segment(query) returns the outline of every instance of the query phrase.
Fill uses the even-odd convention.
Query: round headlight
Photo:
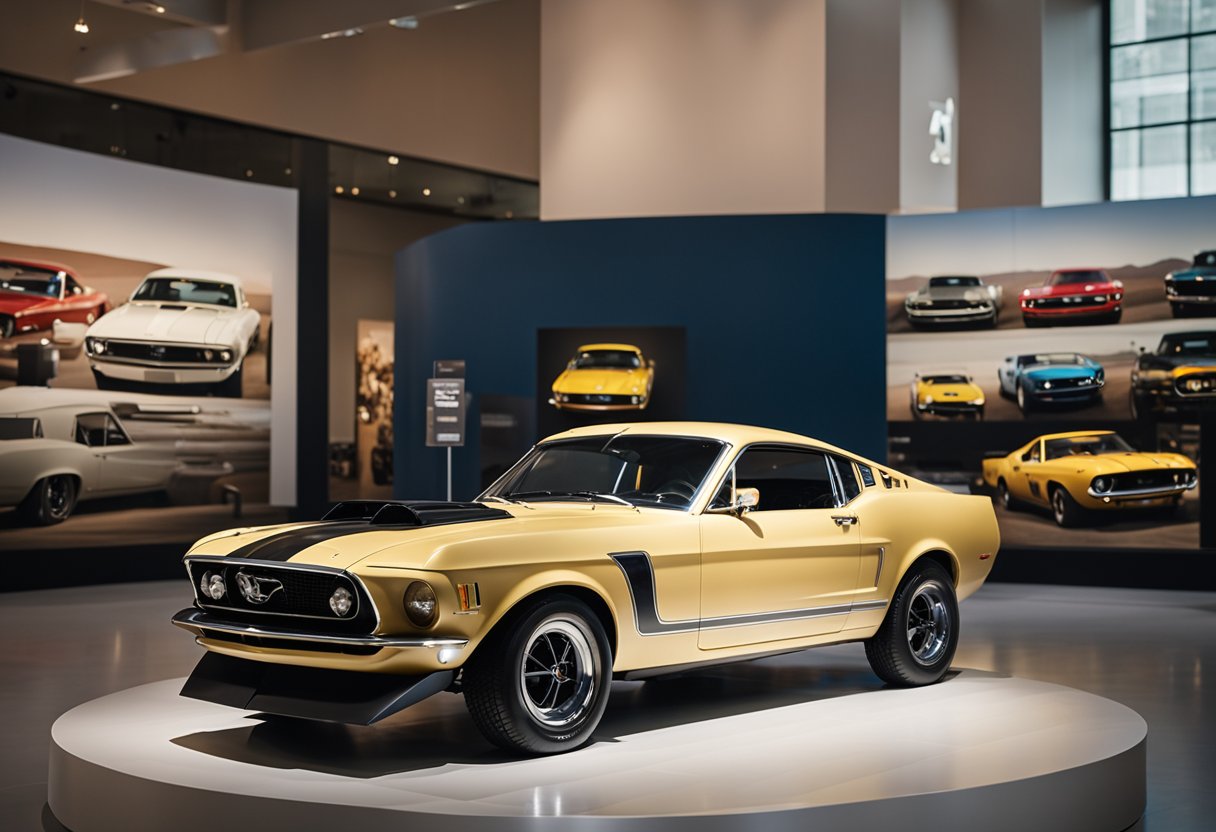
[[[1113,486],[1113,479],[1109,477],[1101,476],[1094,479],[1092,486],[1095,491],[1101,493],[1105,493],[1111,490]]]
[[[96,354],[104,353],[106,348],[105,342],[98,339],[90,339],[89,346],[90,351]]]
[[[222,575],[218,573],[207,571],[202,577],[199,584],[200,592],[206,597],[214,601],[219,601],[224,597],[226,589],[224,580]]]
[[[212,360],[214,356],[214,352],[209,349],[204,349],[203,354],[204,360],[208,361]]]
[[[1043,389],[1045,389],[1050,390],[1052,387],[1052,383],[1049,381],[1045,381],[1042,385]]]
[[[354,596],[346,587],[337,587],[329,598],[329,605],[334,614],[340,617],[345,617],[350,613],[353,606]]]
[[[407,588],[404,594],[404,606],[407,617],[416,626],[420,628],[429,627],[436,620],[437,604],[435,593],[430,585],[421,581],[414,581]]]
[[[232,357],[232,352],[229,350],[222,350],[219,354],[221,360],[225,362],[231,361]]]
[[[639,397],[635,395],[631,397],[631,403],[635,405],[639,403]]]

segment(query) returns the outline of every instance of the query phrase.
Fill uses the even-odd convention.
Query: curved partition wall
[[[528,399],[541,409],[552,378],[538,378],[538,333],[553,328],[583,328],[601,333],[617,328],[683,328],[685,374],[682,406],[661,417],[751,423],[808,434],[879,459],[885,456],[885,325],[884,321],[885,217],[863,215],[782,215],[774,216],[665,218],[462,226],[421,240],[397,255],[395,493],[399,498],[443,496],[443,451],[424,447],[425,384],[435,359],[464,359],[471,400],[467,447],[454,450],[454,498],[470,498],[478,492],[480,453],[479,408],[485,397]],[[656,366],[655,386],[662,384],[662,364]]]

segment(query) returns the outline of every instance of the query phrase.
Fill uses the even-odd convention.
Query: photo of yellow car
[[[978,420],[983,418],[986,399],[982,389],[968,374],[957,372],[921,373],[917,372],[911,385],[911,409],[914,419],[920,419],[926,414],[938,416],[956,416]]]
[[[1163,452],[1138,452],[1113,431],[1074,431],[1040,436],[1008,455],[997,455],[983,460],[982,470],[984,485],[994,490],[998,501],[1008,510],[1023,505],[1049,507],[1056,523],[1063,528],[1081,525],[1089,512],[1112,512],[1148,509],[1167,509],[1179,506],[1183,493],[1198,486],[1196,464],[1182,454]]]
[[[181,694],[234,707],[323,721],[371,724],[442,690],[461,691],[476,725],[491,742],[516,752],[543,754],[568,751],[588,743],[604,711],[612,679],[635,679],[836,643],[863,641],[871,667],[889,685],[914,686],[937,683],[949,669],[959,635],[958,603],[983,585],[1000,543],[993,505],[987,497],[955,494],[814,439],[786,432],[728,424],[656,422],[580,427],[541,441],[472,503],[361,501],[340,503],[320,521],[222,532],[199,540],[184,557],[195,603],[173,617],[206,651]]]
[[[639,348],[630,344],[612,343],[597,343],[580,346],[564,370],[552,384],[552,396],[548,402],[560,410],[593,411],[645,410],[651,400],[654,378],[654,361],[646,359]]]

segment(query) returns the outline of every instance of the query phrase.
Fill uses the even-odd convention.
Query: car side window
[[[130,441],[112,416],[106,413],[90,413],[78,415],[76,422],[75,441],[89,447],[99,447],[129,445]]]
[[[67,294],[78,295],[82,293],[82,288],[76,280],[69,274],[66,278]]]
[[[842,490],[842,498],[846,504],[858,496],[862,492],[851,460],[833,453],[832,458]]]
[[[792,448],[759,446],[747,449],[736,462],[736,487],[741,488],[757,488],[760,495],[757,511],[816,509],[837,507],[826,456],[820,452]]]
[[[1036,462],[1040,461],[1040,448],[1039,443],[1036,442],[1029,451],[1022,455],[1022,461],[1027,462]]]

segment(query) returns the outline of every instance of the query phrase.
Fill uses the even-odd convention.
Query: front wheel
[[[1033,408],[1033,398],[1027,393],[1024,385],[1019,384],[1017,388],[1016,397],[1016,401],[1019,408],[1023,415],[1029,414]]]
[[[1063,528],[1075,527],[1081,524],[1084,518],[1084,510],[1075,500],[1063,486],[1058,486],[1052,491],[1050,503],[1056,524]]]
[[[608,638],[597,616],[582,602],[570,596],[556,595],[538,600],[515,618],[509,628],[483,643],[464,669],[463,685],[466,704],[478,728],[488,740],[507,750],[532,754],[553,754],[574,750],[589,742],[606,706],[611,682],[612,656]]]
[[[229,398],[241,398],[243,393],[242,381],[243,371],[243,367],[238,367],[229,377],[215,386],[215,392],[217,396]]]
[[[874,672],[886,683],[903,687],[928,685],[939,681],[949,668],[956,649],[959,635],[958,605],[951,577],[941,565],[933,561],[923,560],[913,566],[902,580],[880,629],[865,644],[866,655]]]

